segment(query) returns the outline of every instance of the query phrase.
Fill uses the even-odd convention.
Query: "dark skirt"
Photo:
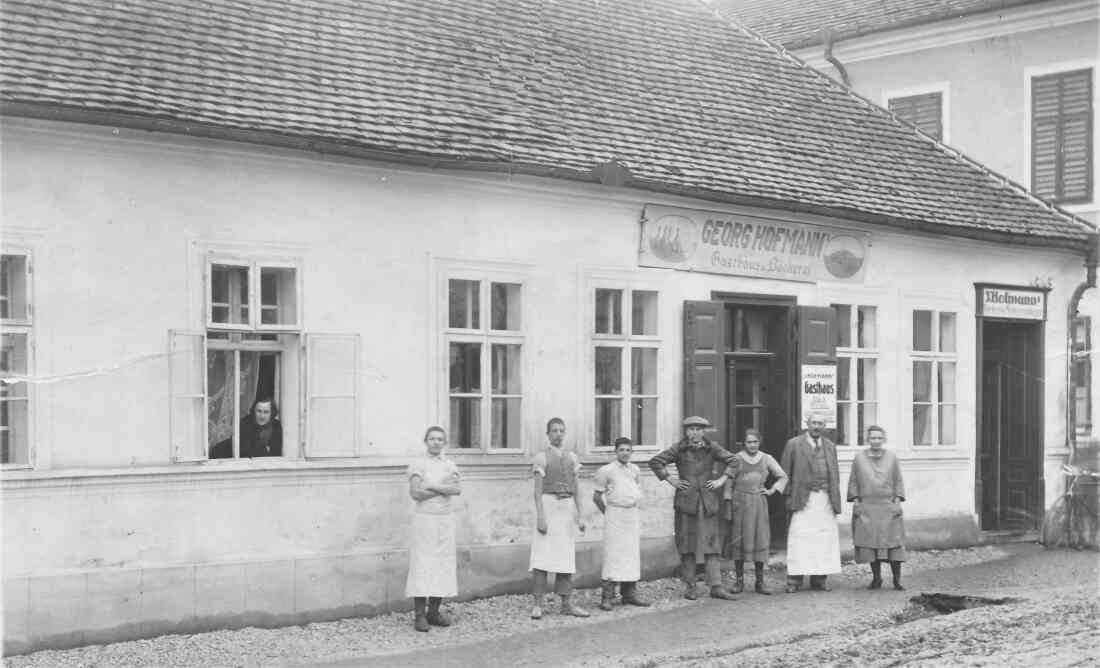
[[[771,539],[770,528],[770,521],[766,496],[758,493],[734,492],[729,509],[730,521],[722,555],[728,559],[744,561],[765,562],[768,558]]]

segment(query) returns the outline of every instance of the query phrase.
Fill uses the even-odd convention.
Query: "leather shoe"
[[[694,583],[685,585],[684,598],[688,600],[695,600],[698,598],[695,585]]]
[[[882,580],[878,578],[873,578],[871,582],[868,587],[868,589],[875,590],[881,588],[882,584]]]
[[[427,622],[431,625],[442,627],[449,627],[452,623],[451,617],[442,611],[437,611],[427,613]]]
[[[736,600],[737,598],[735,595],[721,586],[712,586],[710,592],[710,597],[713,598],[725,600]]]
[[[422,614],[416,614],[414,622],[414,627],[416,631],[421,632],[428,632],[430,629],[428,621],[426,616]]]
[[[543,615],[543,611],[541,607],[536,605],[532,609],[530,615],[531,619],[541,619]]]

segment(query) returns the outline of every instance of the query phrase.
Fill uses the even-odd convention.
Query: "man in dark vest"
[[[711,426],[705,418],[694,416],[684,420],[683,424],[685,436],[682,440],[651,458],[650,467],[660,480],[669,482],[676,490],[674,498],[676,545],[681,557],[681,576],[685,585],[684,598],[696,600],[696,563],[700,558],[705,562],[706,583],[710,588],[710,597],[731,600],[736,597],[722,585],[719,556],[721,548],[719,509],[721,491],[729,476],[736,471],[738,464],[734,455],[704,436],[705,429]],[[667,468],[673,462],[677,466],[678,479],[670,478]],[[716,478],[712,471],[719,462],[726,464],[724,472]]]
[[[789,474],[789,483],[783,492],[787,499],[787,509],[790,514],[787,551],[788,593],[793,593],[803,586],[804,575],[810,575],[810,588],[827,591],[831,589],[826,583],[827,574],[841,572],[838,528],[836,516],[841,512],[837,455],[835,445],[821,433],[826,424],[823,416],[813,415],[807,419],[808,430],[786,442],[781,461],[781,468]]]

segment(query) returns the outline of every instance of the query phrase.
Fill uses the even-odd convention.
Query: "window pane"
[[[28,341],[27,334],[5,333],[0,336],[0,370],[6,375],[27,375],[28,350]],[[0,386],[6,389],[4,394],[8,395],[11,389],[6,383]],[[26,384],[20,382],[13,385],[22,386]]]
[[[857,346],[861,348],[873,348],[877,346],[876,327],[876,307],[872,306],[860,306],[857,315],[857,323],[858,335]]]
[[[850,374],[851,358],[843,357],[838,357],[837,372],[837,400],[851,400],[850,381]]]
[[[502,283],[491,283],[491,329],[499,330],[517,331],[521,329],[521,321],[520,284]]]
[[[25,320],[28,316],[27,306],[26,257],[21,255],[5,255],[0,256],[0,318],[5,319]]]
[[[924,310],[913,310],[913,350],[922,351],[932,351],[932,312]]]
[[[850,420],[849,415],[851,408],[851,403],[838,401],[837,406],[837,414],[836,443],[849,445],[851,440],[848,433]]]
[[[233,457],[233,446],[234,430],[237,423],[235,408],[235,401],[237,388],[236,364],[234,351],[218,350],[207,350],[207,411],[209,457],[213,459],[228,458]]]
[[[481,391],[480,374],[481,343],[465,343],[451,342],[450,347],[450,393],[475,393]]]
[[[249,267],[214,264],[211,268],[211,291],[210,298],[212,322],[222,324],[249,324]]]
[[[877,423],[877,404],[873,403],[857,405],[859,444],[861,445],[866,444],[866,428]]]
[[[296,269],[292,268],[260,267],[261,295],[261,324],[292,325],[297,325],[297,296]]]
[[[631,437],[635,444],[642,445],[657,445],[656,425],[657,417],[657,399],[651,398],[649,399],[633,399],[632,404],[631,429]]]
[[[452,447],[463,448],[481,448],[481,428],[480,399],[469,397],[451,397],[449,410],[450,414],[449,441]]]
[[[932,400],[932,362],[924,361],[913,361],[913,402],[928,402]]]
[[[595,399],[595,435],[597,446],[611,446],[620,435],[621,425],[621,399]]]
[[[521,344],[492,344],[491,349],[492,358],[491,362],[492,368],[492,393],[497,394],[521,394]]]
[[[927,445],[932,443],[932,419],[933,413],[932,406],[927,404],[913,406],[913,443],[916,445]]]
[[[615,347],[595,347],[595,391],[597,395],[621,394],[622,388],[621,348]]]
[[[27,433],[28,425],[28,401],[24,399],[7,399],[0,399],[0,463],[27,463],[29,438]]]
[[[638,395],[657,395],[657,348],[634,348],[631,352],[631,392]]]
[[[860,401],[877,400],[877,389],[876,376],[877,360],[868,358],[861,358],[857,360],[857,377],[858,381],[857,390],[857,399]]]
[[[940,414],[939,431],[940,435],[939,444],[956,444],[956,405],[940,405]]]
[[[492,417],[492,425],[491,448],[521,448],[520,426],[521,414],[521,398],[494,398],[491,403]]]
[[[940,346],[939,350],[942,352],[956,352],[956,317],[954,313],[942,312],[939,314]]]
[[[448,327],[463,329],[480,329],[480,282],[473,280],[449,279],[449,312]]]
[[[956,362],[938,362],[939,369],[938,382],[938,401],[952,403],[956,401]]]
[[[831,307],[834,313],[836,336],[836,346],[841,347],[849,347],[852,345],[851,332],[851,306],[842,304],[832,304]]]
[[[758,368],[742,368],[735,369],[734,385],[734,400],[736,405],[757,405],[762,403],[761,390],[762,374]]]
[[[737,350],[768,351],[767,331],[769,315],[767,311],[756,309],[736,309],[734,323],[735,345]]]
[[[622,334],[622,290],[597,289],[595,301],[595,333],[600,334]]]
[[[634,290],[632,294],[632,333],[636,335],[657,335],[657,305],[658,293],[653,291]]]
[[[753,428],[763,432],[765,431],[764,426],[761,420],[761,408],[744,407],[735,409],[736,429],[736,438],[743,442],[744,431],[749,428]]]

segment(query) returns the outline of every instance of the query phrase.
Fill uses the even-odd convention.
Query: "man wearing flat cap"
[[[676,489],[674,500],[676,545],[681,557],[681,576],[685,585],[684,598],[696,600],[696,563],[701,558],[705,565],[706,583],[710,588],[710,597],[731,600],[736,597],[722,585],[719,556],[721,549],[719,509],[721,491],[728,478],[736,471],[738,464],[734,455],[703,435],[710,425],[707,419],[696,415],[683,420],[684,439],[650,458],[650,467],[660,480],[668,482]],[[713,472],[719,462],[726,464],[724,472],[716,478]],[[678,474],[677,479],[670,478],[668,465],[675,463]]]

